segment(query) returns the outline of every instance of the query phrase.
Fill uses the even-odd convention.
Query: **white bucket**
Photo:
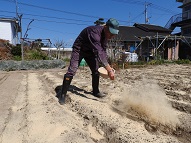
[[[135,53],[128,53],[128,57],[127,55],[126,61],[131,62],[138,62],[138,55]]]

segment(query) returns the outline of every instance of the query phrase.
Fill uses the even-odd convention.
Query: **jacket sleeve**
[[[90,48],[92,48],[94,53],[98,60],[100,62],[105,66],[109,65],[108,64],[107,57],[106,48],[106,44],[104,44],[102,43],[103,39],[101,39],[101,37],[100,32],[92,31],[91,31],[88,36],[90,42],[92,47]]]

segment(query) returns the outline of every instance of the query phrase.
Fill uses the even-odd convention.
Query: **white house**
[[[58,50],[66,52],[72,52],[72,48],[62,48],[58,49],[54,47],[41,47],[41,50],[46,51],[58,51]]]
[[[9,40],[9,43],[15,45],[18,43],[18,38],[17,34],[19,31],[19,25],[17,20],[16,19],[0,18],[0,39]]]
[[[43,51],[47,51],[49,56],[51,57],[51,54],[52,56],[54,52],[56,56],[56,58],[58,58],[59,59],[63,57],[64,58],[70,58],[71,57],[72,49],[73,48],[62,48],[58,49],[54,47],[41,47],[42,52]]]

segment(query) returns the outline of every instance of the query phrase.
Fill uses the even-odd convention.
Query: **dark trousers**
[[[97,58],[93,52],[94,51],[90,51],[86,52],[80,51],[77,49],[73,49],[71,56],[70,65],[69,65],[67,73],[66,72],[65,76],[73,77],[75,75],[78,68],[82,59],[84,58],[92,73],[92,75],[99,75],[98,69],[99,67],[99,63],[97,59]]]
[[[99,62],[98,62],[97,58],[93,52],[84,52],[80,51],[80,53],[77,49],[73,49],[73,51],[71,55],[70,65],[69,65],[67,73],[64,76],[64,78],[61,93],[58,97],[59,97],[59,100],[60,104],[64,104],[65,100],[65,97],[67,92],[72,79],[74,75],[75,75],[78,68],[82,59],[84,58],[86,62],[90,68],[90,69],[92,73],[92,81],[93,95],[97,96],[99,92],[99,74],[98,70],[99,66]]]

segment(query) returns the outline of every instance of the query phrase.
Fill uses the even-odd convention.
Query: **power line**
[[[23,19],[32,20],[46,22],[51,23],[49,22],[60,24],[67,24],[82,25],[88,25],[86,24],[82,24],[71,22],[55,21],[50,20],[46,20],[35,18],[30,18],[24,17],[26,18],[21,18]],[[53,18],[61,20],[66,18],[55,17],[45,16],[38,15],[28,14],[23,14],[25,15],[41,17],[49,18]],[[34,26],[34,24],[30,27],[33,27],[44,30],[49,31],[60,33],[65,34],[62,32],[50,29],[40,27],[36,26]],[[83,22],[91,22],[92,24],[92,21],[87,21],[72,19],[67,19],[68,20],[78,21]],[[11,14],[15,14],[15,12],[7,11],[0,10],[0,12],[5,12]],[[7,15],[0,15],[1,16],[7,17]],[[74,33],[66,33],[69,34],[76,34]],[[9,17],[11,17],[10,15]],[[27,25],[26,23],[25,25]]]
[[[56,17],[41,15],[30,14],[24,13],[17,13],[19,14],[23,14],[24,15],[38,17],[43,18],[41,17],[45,18],[49,18],[53,19],[62,20],[74,21],[79,22],[92,23],[92,21],[88,21],[76,19],[72,19],[60,17]],[[0,10],[0,12],[4,12],[8,13],[15,14],[15,12],[6,11]],[[72,23],[67,23],[69,24],[70,24]],[[76,24],[78,25],[77,22]],[[38,20],[37,18],[36,20]],[[41,21],[43,21],[42,19]],[[46,21],[45,19],[44,21]],[[53,22],[52,20],[51,22]],[[68,22],[64,22],[66,23]],[[72,24],[74,24],[73,22]]]
[[[18,2],[18,4],[29,6],[38,8],[43,9],[54,11],[65,13],[75,15],[86,17],[99,19],[101,17],[88,15],[77,13],[71,12],[60,10],[50,8],[38,6],[30,4],[29,4]],[[125,22],[127,21],[122,20],[118,20],[118,21]],[[110,19],[108,18],[103,18],[106,19]]]
[[[46,22],[51,23],[66,24],[83,25],[89,25],[86,23],[93,23],[94,20],[90,21],[87,21],[78,19],[66,18],[62,17],[48,16],[38,14],[22,13],[24,15],[23,19],[27,19],[30,20],[34,19],[36,21]],[[19,6],[23,5],[27,7],[32,7],[37,8],[42,10],[46,10],[58,12],[65,13],[72,15],[76,15],[86,17],[88,17],[88,19],[92,18],[96,18],[97,19],[101,17],[95,16],[94,16],[78,13],[66,11],[40,6],[19,2],[17,2]],[[145,2],[138,0],[111,0],[113,1],[125,3],[130,4],[141,5],[145,5]],[[154,5],[156,4],[151,3],[152,8],[158,9],[164,12],[172,13],[173,11],[170,10],[162,7],[160,6]],[[142,12],[142,13],[136,16],[136,17],[129,20],[118,20],[121,23],[126,23],[129,21],[129,23],[133,23],[132,21],[136,19],[141,16],[144,12]],[[0,1],[4,1],[9,2],[15,4],[15,0],[0,0]],[[15,12],[13,12],[3,11],[9,13],[14,13],[15,15]],[[47,29],[46,30],[52,31],[54,30]],[[107,19],[109,18],[104,18],[104,17],[102,18]],[[34,27],[33,25],[30,27]],[[66,21],[61,21],[64,20]],[[0,11],[2,11],[1,9]],[[19,14],[21,14],[20,12]],[[41,29],[43,29],[42,27]],[[30,16],[32,17],[29,17]],[[50,20],[51,19],[53,20]]]
[[[34,5],[20,2],[17,2],[18,4],[27,6],[32,7],[36,7],[36,8],[48,10],[55,11],[59,12],[64,13],[75,15],[87,17],[92,18],[96,18],[96,19],[101,17],[96,16],[92,16],[83,14],[77,13],[66,11],[56,9],[45,7]],[[14,0],[10,1],[12,0],[0,0],[1,1],[5,1],[13,3],[16,2]]]
[[[76,36],[76,33],[68,32],[63,32],[55,30],[44,28],[37,26],[35,26],[34,24],[30,27],[35,27],[35,28],[47,31],[50,31],[58,33],[64,34],[68,33],[66,34],[75,34]],[[27,24],[26,23],[26,25],[27,25]]]
[[[61,20],[66,20],[80,22],[92,23],[94,21],[87,21],[75,19],[70,19],[58,17],[43,16],[41,15],[27,14],[26,13],[23,15],[33,16],[40,17],[40,18],[44,17],[45,18],[49,18]],[[21,19],[26,19],[30,20],[34,19],[36,21],[50,22],[64,24],[62,23],[67,24],[82,25],[89,25],[87,24],[79,23],[71,22],[59,21],[47,20],[35,18],[30,18],[26,17]],[[2,12],[10,13],[11,14],[15,14],[15,12],[4,11],[0,10]],[[20,12],[19,14],[21,14]]]
[[[38,6],[30,4],[22,3],[23,2],[18,2],[18,4],[24,5],[32,7],[41,8],[39,9],[44,9],[48,10],[55,11],[59,12],[64,13],[75,15],[87,17],[94,18],[100,18],[96,16],[92,16],[78,13],[71,12],[60,10],[50,8],[46,7]]]
[[[113,1],[125,3],[133,4],[144,5],[144,2],[132,0],[111,0]]]
[[[167,13],[176,14],[178,13],[176,12],[171,10],[160,6],[159,5],[151,4],[152,7],[156,9],[160,10],[164,12],[165,10]]]
[[[66,11],[56,9],[45,7],[34,5],[20,2],[16,2],[18,3],[16,4],[23,5],[31,7],[35,7],[41,9],[55,11],[59,12],[64,13],[75,15],[86,17],[99,19],[101,17],[95,16],[87,15],[79,13],[77,13]],[[15,3],[15,1],[14,0],[10,1],[12,0],[0,0],[1,1],[5,1],[13,3]],[[119,22],[121,23],[125,22],[124,23],[128,22],[125,20],[120,20],[118,19]],[[110,18],[102,17],[105,19],[109,19]]]
[[[32,18],[24,18],[22,19],[27,19],[31,20],[34,19],[36,21],[51,22],[64,24],[62,23],[67,24],[81,25],[88,25],[86,24],[73,23],[69,22],[57,21],[45,20]]]
[[[18,4],[27,6],[34,7],[47,10],[55,11],[69,14],[81,16],[92,18],[96,18],[97,19],[101,17],[96,16],[86,15],[84,14],[71,12],[67,11],[59,10],[51,8],[39,6],[25,3],[19,2],[18,3]],[[171,10],[152,3],[150,3],[150,5],[151,7],[159,10],[165,12],[163,11],[173,14],[178,13],[176,12]],[[114,1],[119,2],[132,4],[139,5],[145,5],[145,2],[136,0],[137,1],[133,0],[111,0]],[[14,3],[14,0],[10,1],[12,0],[0,0],[1,1],[5,1]],[[117,21],[124,22],[128,22],[125,20],[119,20]],[[103,19],[107,19],[109,18],[105,18]]]
[[[145,2],[141,1],[127,0],[111,0],[113,1],[125,3],[139,5],[145,5]],[[168,13],[174,14],[178,12],[176,12],[171,10],[160,6],[158,5],[156,5],[152,3],[149,4],[151,4],[151,8],[152,7],[159,10],[164,12],[164,11]]]
[[[64,13],[75,15],[86,17],[99,19],[101,17],[88,15],[77,13],[66,11],[54,9],[40,6],[36,6],[36,5],[29,4],[18,2],[18,4],[24,5],[32,7],[41,8],[39,9],[44,9],[48,10],[55,11],[59,12]],[[118,21],[125,22],[127,21],[122,20],[118,20]],[[104,16],[104,19],[108,19],[110,18],[105,18]]]
[[[40,17],[49,18],[63,20],[75,21],[80,22],[89,22],[89,23],[93,21],[87,21],[76,19],[72,19],[60,17],[56,17],[48,16],[40,15],[28,14],[24,13],[24,15],[33,16]]]
[[[135,17],[130,20],[131,21],[133,21],[139,17],[144,14],[144,11],[142,12]]]
[[[1,1],[13,2],[14,2],[16,1],[10,0],[0,0]]]
[[[6,18],[10,18],[11,20],[12,16],[2,15],[1,15],[0,16]]]

